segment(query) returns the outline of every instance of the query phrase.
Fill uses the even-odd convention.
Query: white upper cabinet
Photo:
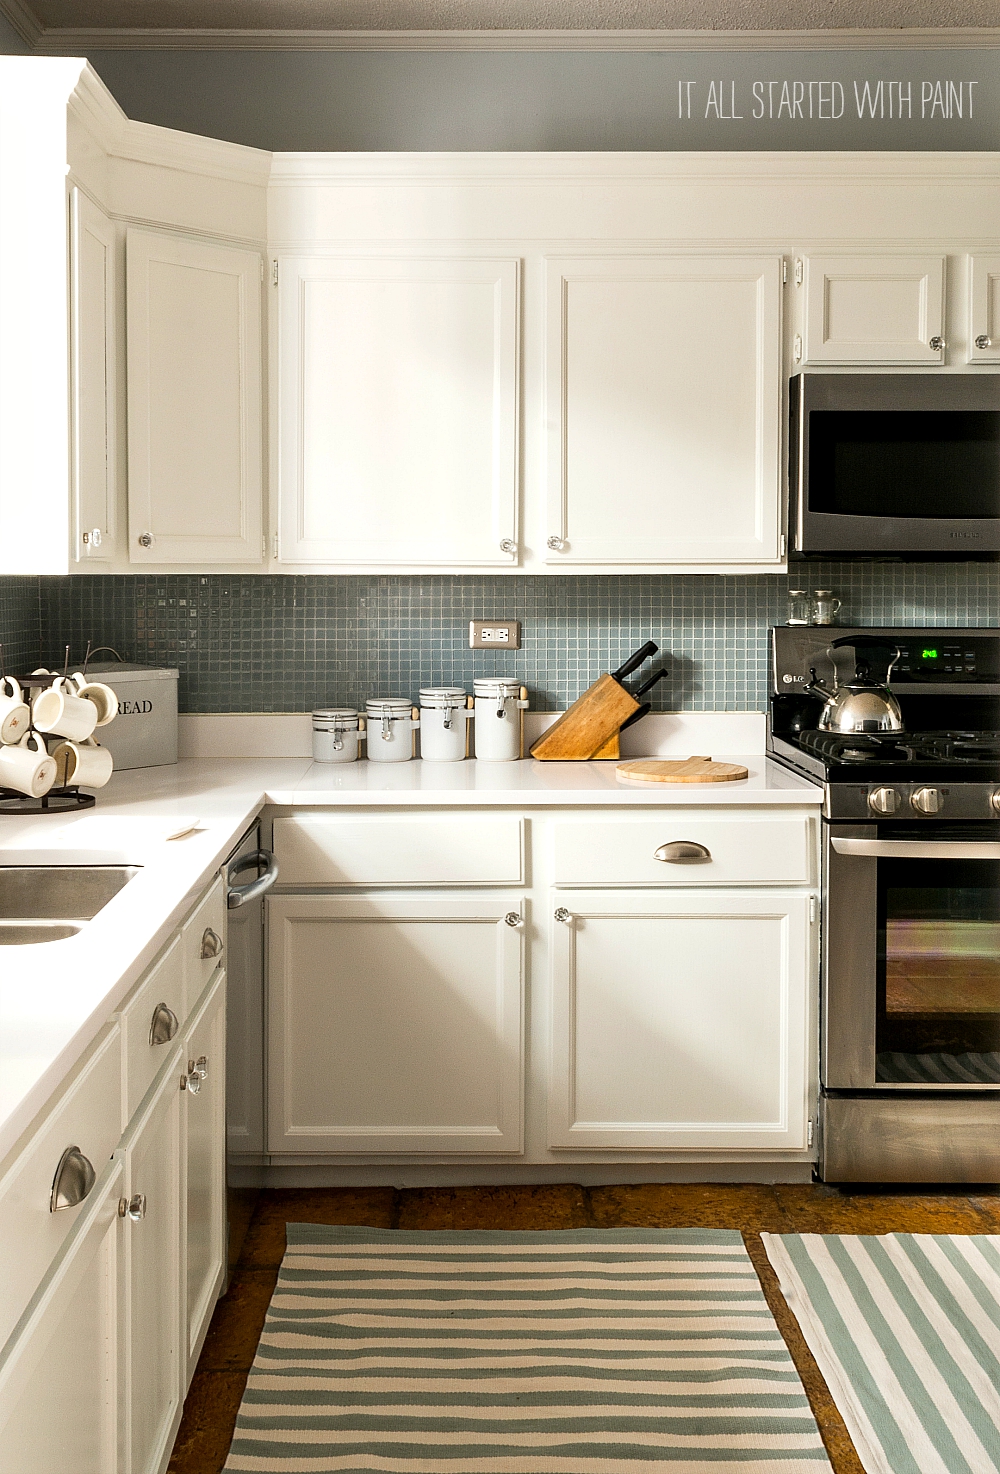
[[[99,564],[113,558],[116,550],[117,355],[116,326],[117,271],[114,223],[77,187],[71,193],[71,470],[73,499],[72,556],[78,563]]]
[[[127,301],[129,556],[133,564],[178,564],[258,563],[262,556],[261,256],[255,252],[174,235],[131,229],[127,236]]]
[[[447,568],[505,566],[517,560],[519,261],[424,253],[410,257],[280,257],[278,316],[279,531],[281,563],[314,563],[346,568],[416,566]]]
[[[973,363],[993,364],[1000,361],[1000,255],[977,255],[970,257],[970,309],[968,362]]]
[[[852,365],[937,364],[944,363],[944,291],[946,258],[944,254],[903,255],[808,256],[803,263],[804,319],[801,337],[801,361],[806,364]]]
[[[546,266],[545,410],[548,515],[546,557],[550,565],[645,567],[676,564],[773,563],[779,558],[781,407],[781,257],[713,255],[602,256],[549,259]]]

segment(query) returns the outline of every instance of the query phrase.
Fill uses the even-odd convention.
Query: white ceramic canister
[[[467,748],[467,723],[475,715],[466,705],[466,692],[461,688],[421,688],[419,693],[421,713],[420,720],[420,733],[421,755],[424,760],[453,762],[465,759]]]
[[[312,745],[314,762],[323,763],[346,763],[358,761],[359,745],[365,734],[361,728],[361,720],[356,709],[344,708],[318,709],[312,713]]]
[[[401,762],[411,760],[413,748],[412,732],[420,723],[413,719],[411,703],[408,698],[393,697],[389,698],[371,698],[366,702],[367,724],[367,754],[370,761],[379,762]]]
[[[474,680],[476,731],[476,758],[482,761],[515,761],[521,757],[521,710],[527,707],[527,702],[520,699],[520,685],[517,680],[502,678],[484,678]]]

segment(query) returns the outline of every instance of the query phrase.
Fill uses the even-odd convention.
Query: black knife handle
[[[668,669],[664,666],[656,671],[631,694],[636,698],[642,696],[658,683],[658,681],[668,674]]]
[[[641,704],[637,710],[623,723],[619,729],[619,733],[623,732],[628,728],[639,721],[651,711],[651,703],[646,702]]]
[[[648,641],[636,651],[616,670],[611,673],[613,679],[620,682],[639,667],[644,661],[657,653],[659,647],[652,641]]]

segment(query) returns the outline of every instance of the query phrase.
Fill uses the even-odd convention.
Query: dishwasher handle
[[[966,859],[1000,860],[1000,842],[951,840],[891,840],[833,837],[830,844],[838,854],[858,857],[933,859],[955,860]]]
[[[228,891],[227,896],[227,909],[236,909],[251,902],[261,896],[273,886],[278,876],[278,865],[273,853],[268,850],[261,849],[242,857],[231,865],[227,874]],[[252,866],[258,870],[257,878],[250,882],[242,885],[232,884],[233,877]],[[261,873],[261,865],[265,867]]]

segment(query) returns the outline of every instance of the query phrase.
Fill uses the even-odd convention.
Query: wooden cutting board
[[[748,769],[740,765],[713,761],[710,757],[693,756],[683,760],[662,760],[654,759],[634,760],[616,765],[616,776],[624,781],[648,783],[710,783],[742,780],[748,778]]]

